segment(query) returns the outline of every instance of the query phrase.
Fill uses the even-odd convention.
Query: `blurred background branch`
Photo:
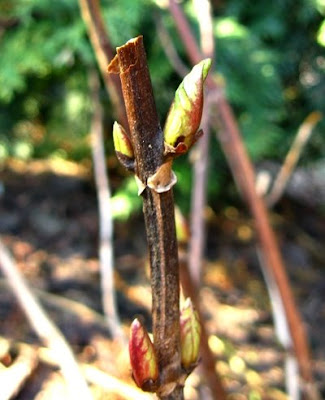
[[[311,367],[311,361],[306,333],[293,295],[277,241],[268,219],[266,208],[262,198],[257,195],[255,188],[255,177],[254,168],[242,141],[238,125],[232,110],[224,95],[217,96],[215,105],[217,118],[215,122],[218,127],[218,138],[227,158],[236,182],[254,217],[256,229],[258,234],[265,267],[269,269],[280,294],[288,323],[294,350],[299,366],[301,376],[305,383],[302,389],[308,398],[318,398],[317,391],[313,384],[313,377]],[[196,46],[194,37],[179,4],[174,1],[170,0],[169,4],[179,32],[187,49],[189,58],[193,61],[203,57]],[[208,87],[212,90],[220,91],[216,81],[209,76],[208,81]]]
[[[112,60],[114,52],[111,46],[106,28],[105,27],[100,8],[99,0],[79,0],[81,14],[85,23],[88,33],[103,80],[107,91],[110,97],[116,117],[124,127],[128,127],[127,122],[121,88],[120,82],[118,78],[107,73],[107,67],[110,61]]]
[[[202,266],[206,241],[205,232],[205,219],[204,212],[206,208],[207,186],[209,163],[210,124],[209,120],[210,106],[209,97],[207,97],[202,118],[201,125],[203,132],[203,136],[196,147],[194,156],[193,185],[191,203],[191,234],[189,244],[189,267],[195,284],[199,287],[201,282]],[[214,45],[212,12],[209,0],[202,1],[194,1],[193,4],[198,20],[200,31],[200,46],[203,58],[211,58],[213,61],[215,52]]]
[[[58,364],[65,379],[69,394],[71,399],[78,397],[84,400],[92,400],[92,396],[88,386],[75,359],[71,348],[61,333],[49,317],[29,288],[6,247],[0,242],[0,267],[10,286],[20,306],[24,312],[29,322],[38,336],[44,344],[50,348],[56,356]]]
[[[89,71],[89,84],[91,101],[93,109],[93,116],[91,126],[91,140],[92,156],[96,186],[98,203],[99,225],[99,260],[101,276],[101,287],[102,303],[107,322],[113,338],[123,340],[123,333],[118,313],[114,281],[114,263],[113,240],[113,219],[111,205],[111,192],[106,167],[103,132],[103,112],[99,97],[100,89],[100,84],[99,79],[95,70]]]
[[[291,176],[294,171],[302,152],[308,141],[312,133],[315,126],[322,118],[322,113],[315,111],[308,115],[299,128],[296,136],[279,172],[276,177],[272,186],[270,193],[267,194],[266,201],[267,204],[270,208],[273,207],[283,194],[286,186]]]

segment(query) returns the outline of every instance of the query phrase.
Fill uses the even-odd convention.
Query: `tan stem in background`
[[[193,186],[191,202],[191,234],[189,244],[189,270],[193,280],[198,288],[200,287],[205,245],[205,220],[204,215],[207,199],[207,181],[209,162],[209,151],[210,131],[209,116],[210,102],[205,102],[204,107],[201,124],[201,128],[203,131],[203,136],[194,150],[195,158],[193,169]],[[200,32],[200,41],[202,52],[202,58],[210,57],[213,61],[214,53],[214,43],[211,8],[210,4],[208,0],[193,0],[194,6],[199,24]]]
[[[79,399],[80,400],[92,400],[92,395],[75,359],[70,347],[61,333],[55,325],[50,319],[38,301],[29,289],[25,280],[19,271],[16,264],[5,246],[0,240],[0,267],[10,286],[20,306],[24,312],[29,322],[36,333],[45,345],[51,349],[57,358],[57,362],[65,379],[71,400]]]
[[[123,340],[123,333],[117,309],[114,281],[114,265],[113,242],[113,218],[110,205],[111,194],[106,167],[103,132],[103,112],[99,97],[100,84],[96,71],[90,71],[89,76],[89,83],[93,110],[93,114],[91,126],[91,146],[97,195],[99,219],[99,258],[102,304],[105,316],[113,338]]]
[[[107,31],[104,24],[101,14],[99,0],[79,0],[79,4],[82,17],[85,23],[88,33],[97,61],[107,92],[113,105],[113,109],[116,114],[116,118],[127,130],[127,122],[120,82],[117,76],[107,75],[107,66],[113,57],[113,50],[110,43]]]
[[[296,166],[302,152],[311,135],[316,124],[321,120],[322,116],[321,112],[315,111],[308,115],[306,119],[303,122],[298,131],[294,141],[277,176],[274,182],[270,193],[266,197],[266,201],[267,205],[271,208],[275,205],[282,195],[289,180]]]
[[[274,277],[275,282],[278,287],[284,307],[293,343],[293,350],[298,361],[300,375],[303,381],[302,389],[309,399],[318,399],[318,394],[313,379],[310,352],[306,332],[298,310],[288,278],[277,240],[269,221],[265,203],[255,190],[255,175],[254,168],[243,142],[240,131],[231,107],[226,99],[222,89],[210,75],[207,79],[207,84],[210,91],[217,93],[215,97],[215,114],[212,121],[218,128],[218,138],[229,164],[236,183],[254,218],[256,230],[266,267]],[[202,58],[185,15],[179,4],[174,0],[169,0],[169,8],[188,54],[193,64]]]

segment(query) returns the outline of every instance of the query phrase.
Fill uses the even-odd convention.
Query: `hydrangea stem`
[[[172,189],[162,193],[158,193],[146,186],[148,178],[153,175],[163,163],[164,141],[155,104],[142,37],[140,36],[117,48],[117,54],[109,66],[109,72],[119,73],[121,81],[135,159],[135,173],[146,189],[142,192],[145,222],[150,256],[152,296],[152,311],[154,344],[158,360],[160,380],[160,386],[157,394],[162,399],[183,399],[183,388],[178,383],[182,375],[180,359],[179,291],[179,275],[177,243],[175,229],[173,194]]]

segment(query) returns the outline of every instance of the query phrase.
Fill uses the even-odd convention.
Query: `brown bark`
[[[159,388],[157,394],[162,399],[183,399],[183,393],[182,386],[178,384],[182,374],[180,360],[179,292],[179,282],[178,253],[175,228],[173,194],[171,189],[163,193],[158,193],[146,185],[148,178],[154,174],[163,162],[164,141],[155,104],[142,37],[142,35],[117,48],[117,55],[109,66],[109,72],[119,72],[120,76],[135,158],[136,165],[135,170],[137,176],[145,187],[142,193],[143,201],[143,206],[150,257],[151,273],[153,330],[154,344],[158,359],[160,377]]]

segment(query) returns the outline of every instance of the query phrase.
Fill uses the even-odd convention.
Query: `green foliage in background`
[[[234,108],[249,151],[255,162],[265,159],[282,160],[301,122],[313,110],[325,110],[325,55],[324,0],[284,0],[251,2],[247,0],[230,0],[226,2],[214,2],[214,32],[216,40],[217,77],[224,81],[227,95]],[[80,13],[77,0],[11,0],[0,5],[0,161],[10,156],[24,159],[35,158],[60,157],[79,161],[90,159],[89,138],[90,105],[87,73],[96,63]],[[113,47],[122,44],[131,37],[140,34],[144,36],[158,109],[163,122],[180,80],[167,59],[156,31],[155,18],[157,14],[161,16],[185,64],[187,59],[172,19],[166,10],[161,9],[151,0],[102,0],[100,4]],[[211,198],[231,190],[228,168],[218,145],[214,140],[210,147],[211,157],[209,187]],[[179,180],[176,193],[180,202],[188,206],[191,187],[189,159],[176,160],[175,167]],[[324,122],[319,124],[304,154],[303,163],[313,163],[325,154]],[[103,87],[101,94],[106,113],[105,118],[108,157],[114,154],[111,138],[112,116],[111,104]],[[135,189],[121,176],[117,205],[135,195]],[[184,7],[196,32],[198,28],[191,1],[184,1]],[[127,204],[138,204],[132,200]]]

